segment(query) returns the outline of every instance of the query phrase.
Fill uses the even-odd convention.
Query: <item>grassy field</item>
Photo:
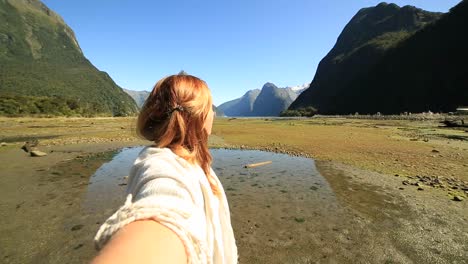
[[[438,121],[377,120],[334,118],[318,118],[302,120],[275,120],[225,119],[217,120],[214,130],[215,134],[233,145],[272,150],[288,151],[312,157],[318,160],[326,160],[337,161],[362,168],[393,175],[397,174],[406,176],[415,175],[454,177],[468,180],[468,134],[463,130],[457,130],[440,127]]]

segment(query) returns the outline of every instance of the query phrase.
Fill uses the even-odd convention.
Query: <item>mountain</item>
[[[127,94],[131,96],[133,100],[134,100],[139,108],[141,108],[146,100],[150,93],[149,91],[137,91],[133,90],[123,89]]]
[[[121,116],[134,114],[137,110],[135,102],[113,81],[109,75],[93,66],[84,56],[72,29],[68,27],[61,17],[38,0],[0,0],[0,115],[50,114],[55,115],[104,115]]]
[[[468,1],[461,2],[435,23],[427,26],[394,48],[388,51],[384,57],[371,69],[364,74],[358,76],[346,86],[345,90],[340,94],[336,104],[341,107],[334,112],[349,113],[376,113],[389,114],[407,112],[454,112],[458,106],[468,106],[468,38],[466,34],[468,30]]]
[[[277,88],[274,84],[270,83],[266,83],[263,87],[260,93],[254,103],[253,108],[253,114],[256,116],[279,116],[280,112],[286,110],[289,106],[297,97],[297,93],[290,88]]]
[[[305,84],[291,87],[281,88],[276,87],[273,83],[266,83],[261,90],[259,89],[250,90],[241,97],[224,103],[217,107],[218,109],[228,116],[279,116],[280,112],[288,108],[289,106],[297,97],[301,93],[309,86]]]
[[[212,108],[216,115],[216,116],[220,117],[225,115],[224,114],[221,110],[219,110],[214,104]]]
[[[299,95],[309,87],[310,83],[306,83],[304,84],[290,87],[286,87],[286,88],[290,88],[293,91],[298,95]]]
[[[344,28],[335,45],[319,64],[315,76],[308,89],[299,96],[296,101],[291,104],[290,109],[295,109],[312,106],[322,114],[354,113],[353,109],[343,107],[341,103],[345,101],[349,104],[357,104],[343,97],[342,93],[352,93],[363,98],[362,102],[366,104],[365,100],[373,100],[364,95],[358,90],[349,90],[349,84],[359,76],[366,75],[370,78],[369,71],[375,67],[388,51],[394,49],[417,32],[439,19],[443,14],[430,12],[411,6],[400,7],[395,4],[379,3],[378,6],[361,9]],[[380,89],[378,84],[374,89]]]
[[[260,93],[260,89],[254,89],[247,92],[240,98],[235,99],[224,103],[218,106],[218,109],[228,116],[252,116],[253,106],[255,101]]]

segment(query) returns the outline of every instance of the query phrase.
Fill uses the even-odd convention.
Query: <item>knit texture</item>
[[[200,166],[193,165],[173,153],[170,149],[164,148],[145,147],[136,160],[130,172],[127,190],[127,198],[125,204],[112,215],[100,228],[95,237],[95,244],[97,249],[102,248],[117,231],[124,226],[134,221],[145,219],[154,220],[170,229],[181,239],[187,255],[188,263],[197,263],[232,264],[237,263],[237,249],[230,220],[230,214],[226,197],[221,184],[213,171],[211,173],[221,188],[221,200],[214,195],[203,171]]]

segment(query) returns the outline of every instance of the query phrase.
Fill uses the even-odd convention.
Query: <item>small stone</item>
[[[21,148],[22,150],[26,152],[30,152],[32,149],[30,148],[32,148],[28,142],[26,142]]]
[[[453,200],[456,201],[462,201],[465,199],[463,197],[459,196],[454,196]]]
[[[420,187],[416,190],[421,191],[425,190],[421,187]]]
[[[432,152],[435,153],[439,153],[440,151],[436,149],[433,149]]]
[[[30,150],[30,155],[33,157],[42,157],[47,155],[47,153],[37,150],[32,150],[31,152]]]
[[[81,243],[79,244],[73,248],[75,249],[73,250],[76,250],[82,247],[84,245]]]
[[[1,142],[0,144],[2,147],[7,146],[7,143],[5,142]]]
[[[403,183],[401,184],[405,185],[409,185],[411,183],[407,180],[405,180],[401,182]]]
[[[81,229],[85,226],[81,224],[79,224],[74,226],[71,228],[71,231],[76,231]]]

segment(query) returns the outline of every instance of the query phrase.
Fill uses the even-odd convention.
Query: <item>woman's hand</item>
[[[140,220],[131,223],[120,229],[100,252],[98,256],[92,261],[92,264],[99,264],[110,263],[114,264],[125,263],[163,263],[186,264],[187,258],[183,244],[177,235],[171,230],[157,222],[152,220]]]

